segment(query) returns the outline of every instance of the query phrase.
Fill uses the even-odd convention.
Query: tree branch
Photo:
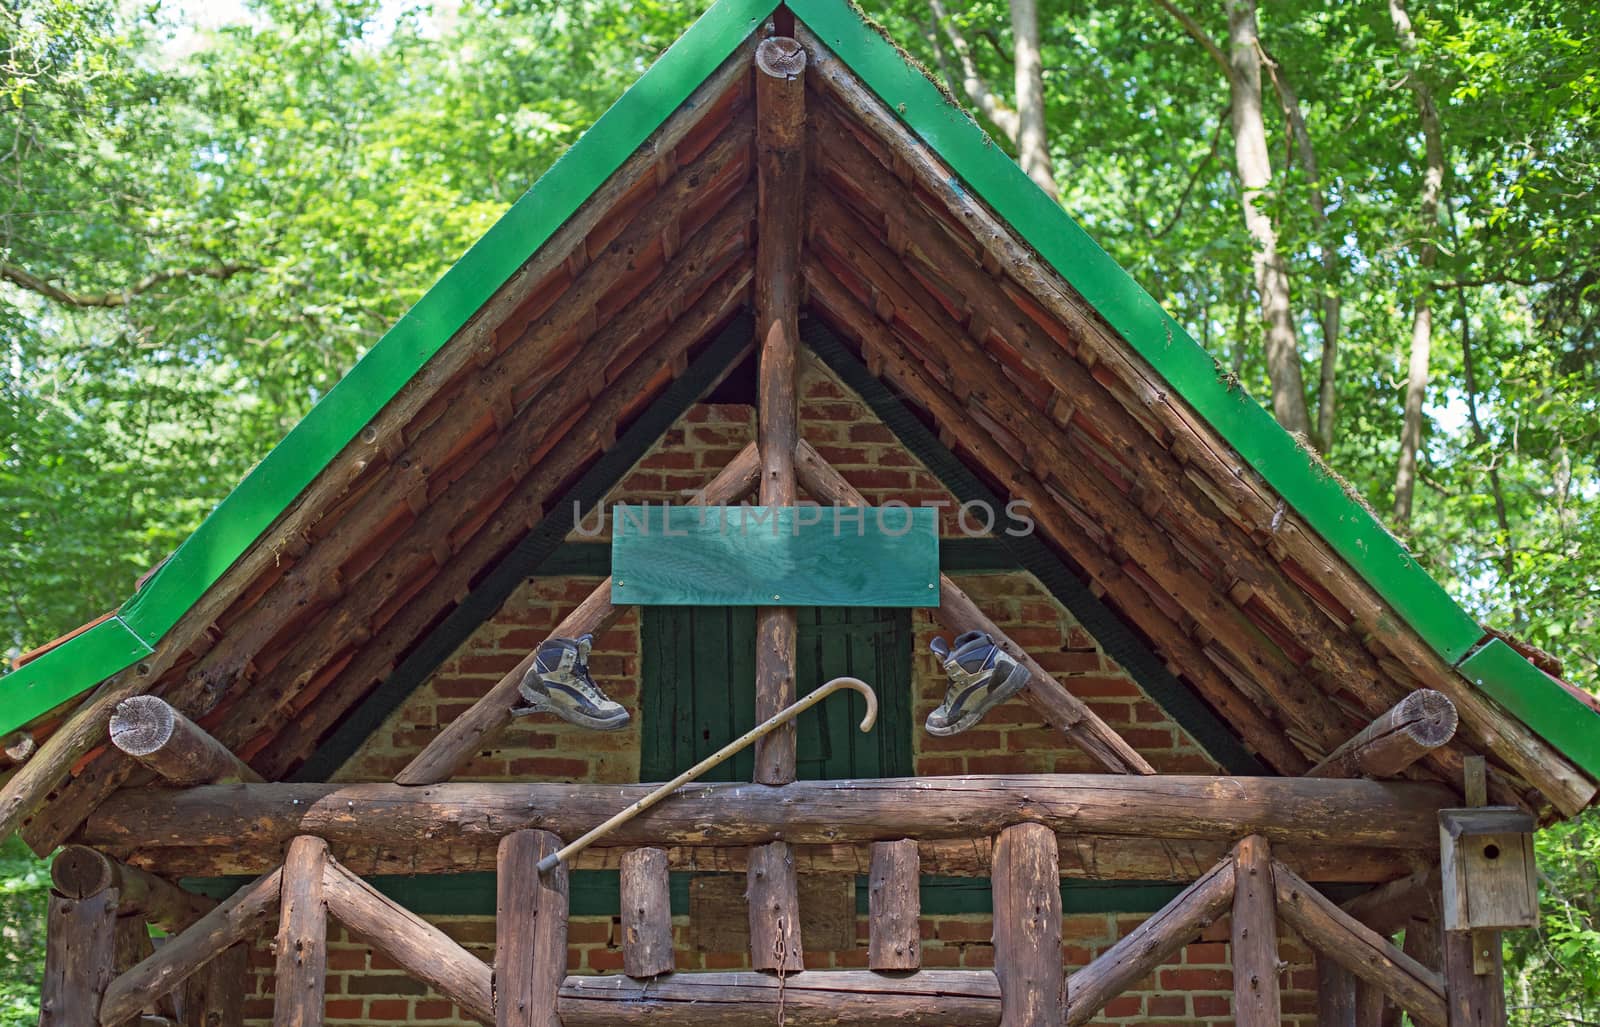
[[[1168,234],[1179,222],[1189,199],[1199,179],[1206,169],[1217,157],[1220,151],[1223,126],[1230,116],[1231,105],[1223,107],[1213,134],[1209,151],[1194,168],[1189,177],[1170,218],[1162,228],[1149,235],[1151,240],[1159,240]]]
[[[1228,58],[1215,41],[1194,18],[1179,8],[1170,0],[1155,0],[1156,4],[1171,15],[1198,44],[1206,51],[1222,72],[1225,79],[1231,82],[1233,77],[1232,69]]]
[[[124,306],[133,298],[169,281],[198,278],[226,280],[237,274],[260,270],[257,266],[231,262],[210,266],[168,269],[151,273],[122,289],[96,293],[75,292],[56,285],[14,264],[0,261],[0,278],[24,289],[65,305],[77,308],[118,308]]]
[[[962,89],[976,107],[1015,145],[1019,137],[1020,121],[1018,113],[997,97],[982,77],[972,56],[969,44],[949,17],[942,0],[928,0],[935,21],[948,37],[960,65]],[[943,64],[943,52],[936,47],[936,56]]]

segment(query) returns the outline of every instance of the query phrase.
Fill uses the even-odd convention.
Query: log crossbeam
[[[1377,779],[1395,777],[1418,760],[1449,742],[1456,732],[1458,717],[1455,706],[1446,695],[1430,689],[1420,689],[1411,693],[1305,773],[1309,777],[1367,777]]]

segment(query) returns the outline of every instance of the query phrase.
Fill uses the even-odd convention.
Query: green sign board
[[[644,505],[613,507],[612,599],[617,605],[824,606],[932,607],[939,604],[939,572],[936,510],[900,505],[857,508],[805,505],[793,507],[699,507]]]

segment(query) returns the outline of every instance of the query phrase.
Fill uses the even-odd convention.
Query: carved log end
[[[176,728],[176,712],[163,700],[153,695],[137,695],[124,700],[118,705],[110,723],[109,729],[112,742],[122,752],[134,757],[147,756],[160,750],[169,742]]]
[[[1403,718],[1407,735],[1420,745],[1433,748],[1443,745],[1453,737],[1458,725],[1458,713],[1452,701],[1442,693],[1431,689],[1419,689],[1409,694],[1401,703],[1405,714]]]

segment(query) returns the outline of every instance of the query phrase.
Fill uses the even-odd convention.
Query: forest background
[[[972,0],[875,0],[867,10],[1286,426],[1301,433],[1474,614],[1559,656],[1569,678],[1593,692],[1600,680],[1600,4],[1575,0],[1273,0]],[[332,384],[702,11],[704,0],[168,0],[9,0],[0,6],[0,653],[11,657],[117,605]],[[1506,940],[1512,1021],[1532,1025],[1600,1022],[1600,818],[1592,814],[1540,834],[1544,927]],[[0,846],[0,1025],[36,1023],[46,872],[13,838]]]

